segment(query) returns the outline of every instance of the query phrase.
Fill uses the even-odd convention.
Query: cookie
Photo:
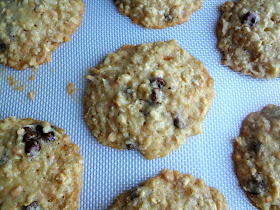
[[[224,57],[223,64],[230,67],[235,71],[256,78],[272,79],[280,76],[280,21],[279,10],[280,6],[278,0],[261,0],[257,1],[253,0],[238,0],[233,2],[229,1],[222,6],[222,14],[218,23],[217,32],[217,36],[219,41],[218,46]]]
[[[131,18],[132,21],[136,24],[144,26],[146,28],[154,28],[161,29],[167,27],[171,27],[188,21],[192,13],[202,7],[203,0],[178,0],[174,1],[164,0],[114,0],[114,1],[118,8],[121,13],[122,14]]]
[[[0,121],[0,205],[1,209],[26,209],[30,210],[37,209],[77,209],[79,206],[79,196],[82,184],[82,178],[83,162],[82,157],[79,153],[79,148],[71,142],[70,138],[65,134],[63,130],[45,121],[43,122],[31,119],[18,119],[12,117]]]
[[[71,40],[69,36],[75,32],[77,28],[81,24],[84,11],[84,4],[82,0],[54,0],[50,1],[36,0],[16,0],[1,0],[0,5],[0,63],[21,70],[30,67],[35,67],[47,61],[51,62],[51,52],[55,50],[61,43]]]
[[[228,205],[223,195],[215,188],[209,188],[203,180],[194,178],[191,174],[182,174],[176,171],[167,170],[163,170],[160,175],[145,181],[138,186],[119,195],[114,201],[109,210],[142,209],[142,210],[155,209],[168,209],[172,210],[183,209],[208,209],[225,210],[229,209]]]
[[[92,134],[101,144],[118,149],[136,149],[148,159],[167,156],[172,150],[176,150],[186,141],[187,137],[201,133],[201,125],[204,118],[209,110],[214,97],[213,80],[202,63],[187,52],[174,40],[166,42],[159,41],[154,43],[141,44],[136,46],[128,45],[123,46],[115,53],[110,53],[87,77],[90,81],[84,98],[85,112],[85,119]]]
[[[236,173],[240,184],[245,191],[252,204],[260,209],[280,209],[280,176],[279,178],[280,170],[280,155],[279,151],[280,147],[280,106],[268,105],[260,111],[249,114],[243,122],[240,134],[234,145],[234,153],[233,158],[235,165]]]

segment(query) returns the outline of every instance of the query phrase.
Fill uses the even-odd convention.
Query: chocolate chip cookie
[[[81,23],[84,10],[84,4],[82,0],[54,0],[50,1],[42,0],[0,0],[0,63],[21,70],[33,66],[37,66],[47,61],[51,61],[51,52],[55,50],[61,43],[71,40],[69,36],[75,32],[77,28]]]
[[[147,28],[162,28],[169,27],[184,23],[184,22],[188,21],[192,13],[202,7],[203,0],[179,0],[175,1],[163,0],[113,0],[122,14],[131,18],[132,21],[136,24],[141,25]]]
[[[125,192],[117,197],[110,208],[112,210],[140,209],[145,210],[151,209],[155,210],[166,209],[174,210],[181,209],[205,209],[228,210],[229,207],[223,195],[215,188],[207,186],[203,180],[194,178],[191,174],[182,174],[176,171],[167,170],[163,170],[160,175],[145,181],[139,185],[139,186]]]
[[[70,138],[65,134],[63,130],[45,121],[43,122],[31,119],[18,119],[12,117],[0,121],[0,205],[1,209],[75,209],[79,208],[79,196],[82,184],[82,177],[83,163],[82,156],[78,153],[80,148],[71,142]]]
[[[222,14],[217,27],[217,36],[219,41],[218,46],[224,57],[223,64],[232,68],[233,70],[252,77],[270,79],[275,78],[280,76],[280,4],[278,0],[261,0],[257,1],[253,0],[237,0],[235,1],[227,1],[222,7]]]
[[[234,152],[233,159],[235,162],[236,173],[239,180],[240,184],[245,191],[252,204],[260,209],[280,209],[280,176],[279,178],[280,170],[280,106],[268,105],[258,112],[250,113],[243,122],[240,134],[234,145]]]
[[[85,112],[85,118],[92,135],[97,138],[100,143],[117,149],[136,149],[148,159],[167,156],[172,150],[176,150],[186,141],[187,137],[201,133],[201,125],[204,118],[209,110],[214,97],[213,80],[202,63],[187,52],[174,40],[166,42],[159,41],[154,43],[141,44],[135,46],[127,45],[123,46],[115,53],[110,53],[87,77],[89,81],[88,87],[84,98]]]

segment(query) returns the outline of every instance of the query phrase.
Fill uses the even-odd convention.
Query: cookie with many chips
[[[137,187],[127,191],[118,196],[110,208],[110,210],[124,210],[129,209],[134,210],[139,209],[146,210],[151,209],[155,210],[166,209],[174,210],[181,209],[205,209],[228,210],[229,207],[223,195],[215,188],[207,186],[203,180],[196,178],[189,174],[182,174],[176,171],[167,170],[163,170],[160,175],[145,181]]]
[[[0,63],[21,70],[30,67],[34,67],[51,60],[51,52],[55,50],[61,43],[66,42],[70,40],[70,35],[74,33],[82,21],[82,16],[84,12],[84,4],[82,0],[0,0]]]
[[[136,24],[141,25],[147,28],[162,28],[169,27],[184,23],[184,22],[188,21],[192,13],[202,7],[203,0],[178,0],[174,1],[164,0],[114,0],[115,3],[122,14],[131,18],[132,21]]]
[[[79,208],[79,197],[82,184],[82,178],[83,162],[82,157],[79,153],[79,148],[71,142],[70,138],[65,134],[63,130],[45,121],[43,122],[31,119],[18,119],[12,117],[0,121],[0,205],[1,209],[75,209]]]
[[[101,144],[118,149],[136,149],[148,159],[167,156],[172,150],[177,150],[186,140],[190,136],[201,133],[201,125],[203,120],[211,106],[214,95],[214,82],[207,71],[205,65],[185,51],[175,40],[166,42],[159,41],[154,43],[141,44],[136,46],[128,45],[123,46],[115,53],[110,53],[87,77],[90,81],[84,98],[85,112],[85,119],[92,134]]]
[[[227,1],[222,7],[222,14],[218,23],[217,32],[217,36],[219,41],[218,46],[224,57],[223,64],[232,68],[233,70],[252,77],[270,79],[275,78],[280,76],[280,2],[277,0],[238,0],[236,1]]]
[[[234,152],[233,159],[235,163],[236,173],[239,180],[240,184],[245,191],[252,204],[260,209],[279,209],[280,203],[280,197],[279,193],[280,189],[280,176],[279,178],[280,170],[280,124],[280,106],[268,105],[258,112],[250,113],[243,122],[241,129],[240,135],[236,140],[234,147]]]

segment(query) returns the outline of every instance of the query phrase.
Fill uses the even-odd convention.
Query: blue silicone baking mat
[[[132,23],[130,19],[121,15],[116,8],[112,0],[84,0],[86,7],[82,25],[72,37],[71,41],[60,46],[52,55],[52,63],[42,64],[39,68],[19,71],[0,65],[0,119],[14,116],[21,118],[31,117],[37,119],[49,121],[64,129],[74,142],[81,148],[81,152],[84,158],[84,181],[80,201],[80,209],[107,209],[117,195],[135,186],[139,183],[158,174],[163,169],[173,169],[185,173],[190,173],[198,178],[202,178],[208,186],[213,186],[223,193],[231,209],[255,209],[251,204],[240,187],[234,171],[232,158],[233,146],[233,140],[238,136],[241,122],[250,112],[259,110],[266,105],[271,103],[279,105],[280,85],[279,79],[269,80],[256,79],[236,73],[221,64],[221,55],[217,48],[217,41],[215,33],[216,27],[220,14],[220,8],[225,0],[205,0],[201,9],[193,14],[187,23],[174,27],[161,30],[146,29]],[[166,41],[174,38],[186,50],[204,63],[215,81],[215,91],[216,95],[211,108],[203,124],[203,130],[202,134],[189,138],[183,146],[166,157],[147,161],[136,151],[120,151],[100,145],[91,135],[83,118],[82,99],[88,83],[85,78],[89,68],[97,65],[110,51],[115,51],[124,44],[137,44],[157,41],[159,40]],[[72,95],[67,93],[67,87],[72,82],[75,90]],[[33,93],[34,99],[30,101],[29,92]]]

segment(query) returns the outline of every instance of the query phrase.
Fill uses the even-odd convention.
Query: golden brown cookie
[[[280,4],[278,0],[237,0],[235,1],[227,1],[222,7],[222,15],[219,21],[217,29],[217,36],[219,41],[218,46],[224,57],[223,64],[232,68],[233,70],[252,77],[270,79],[275,78],[280,76]]]
[[[214,96],[213,81],[203,64],[183,49],[175,40],[165,42],[160,41],[153,43],[142,44],[134,46],[128,45],[123,46],[115,53],[110,53],[87,77],[90,81],[84,98],[85,112],[85,118],[92,135],[97,138],[101,144],[118,149],[137,149],[146,159],[152,159],[168,155],[172,150],[176,150],[186,141],[187,137],[201,133],[201,125],[203,120],[211,106]]]
[[[79,206],[79,197],[82,184],[82,179],[83,161],[82,157],[79,153],[79,148],[71,142],[70,138],[65,134],[63,130],[45,121],[43,122],[31,119],[18,119],[12,117],[0,121],[0,205],[1,209],[26,209],[30,210],[47,209],[51,210],[56,209],[77,209]]]
[[[192,13],[202,7],[203,0],[178,0],[174,1],[164,0],[114,0],[115,3],[122,14],[131,18],[132,21],[136,24],[141,25],[147,28],[158,28],[163,29],[161,28],[169,27],[184,23],[184,22],[188,21]]]
[[[0,0],[0,63],[21,70],[33,66],[37,66],[47,61],[51,61],[51,52],[55,50],[61,43],[66,42],[70,40],[70,35],[74,33],[82,21],[82,16],[84,12],[84,4],[82,0],[17,0]]]
[[[185,209],[189,209],[228,210],[229,207],[223,195],[215,188],[207,186],[203,180],[194,178],[191,174],[182,174],[176,171],[167,170],[163,170],[160,175],[145,181],[137,187],[127,191],[118,196],[110,208],[110,210],[135,210],[139,209],[144,210],[155,210],[168,209],[172,210]]]
[[[241,129],[240,136],[236,139],[236,143],[234,145],[234,152],[233,159],[235,162],[236,173],[239,180],[240,184],[245,191],[252,204],[260,209],[280,209],[280,194],[279,196],[280,188],[280,144],[280,106],[268,105],[258,112],[250,113],[243,122]]]

